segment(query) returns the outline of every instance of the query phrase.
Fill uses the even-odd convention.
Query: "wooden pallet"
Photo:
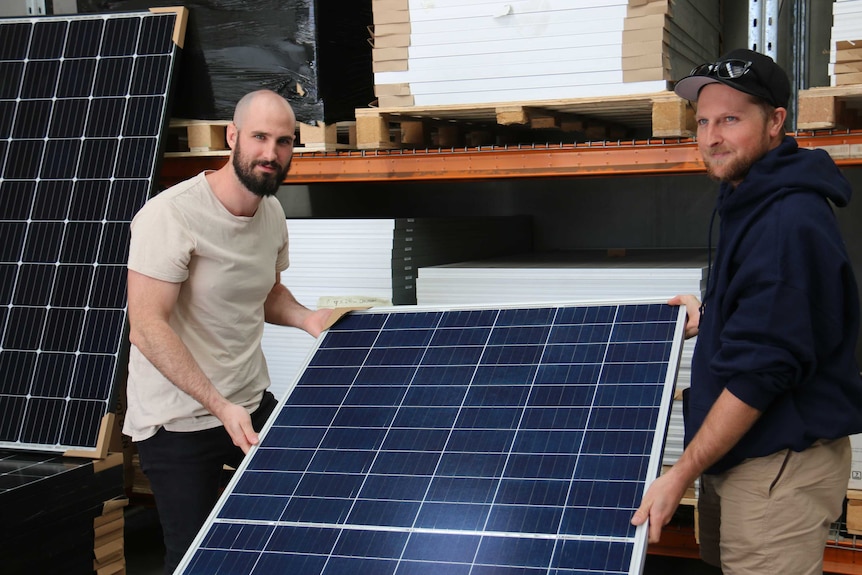
[[[139,454],[135,453],[130,456],[131,476],[130,484],[131,483],[130,493],[134,495],[146,495],[151,496],[153,494],[149,480],[142,470],[140,464]]]
[[[316,151],[331,151],[356,149],[356,122],[351,120],[328,124],[320,123],[313,125],[305,123],[299,123],[299,141],[294,150],[298,153]]]
[[[328,124],[298,123],[297,153],[322,151],[415,148],[477,147],[487,145],[500,145],[664,138],[690,138],[695,132],[693,111],[689,103],[668,90],[653,94],[516,103],[448,106],[369,108],[355,109],[356,119]],[[169,124],[168,156],[228,155],[225,130],[230,121],[174,119]]]
[[[854,535],[862,535],[862,491],[856,490],[847,490],[846,515],[846,528],[848,533]]]
[[[228,155],[230,151],[226,142],[226,128],[230,121],[226,120],[208,120],[170,119],[168,134],[167,156],[189,156]],[[332,151],[348,149],[356,149],[356,134],[355,123],[353,120],[328,124],[319,123],[315,125],[298,122],[298,137],[294,152],[301,153],[307,151]]]
[[[691,137],[695,131],[693,111],[686,101],[668,91],[653,94],[514,103],[419,107],[415,106],[355,109],[358,149],[378,149],[474,146],[500,144],[525,144],[541,142],[578,141]]]
[[[801,90],[798,94],[797,130],[846,129],[862,129],[862,84],[830,87],[821,87]]]
[[[170,119],[168,133],[168,152],[173,154],[204,155],[211,153],[224,154],[228,153],[228,147],[226,143],[226,128],[230,121],[223,120]]]

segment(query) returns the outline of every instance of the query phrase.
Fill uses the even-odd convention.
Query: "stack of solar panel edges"
[[[831,29],[831,47],[828,67],[831,86],[853,85],[862,83],[862,49],[859,44],[862,39],[862,0],[836,0],[833,4],[833,25]]]
[[[92,573],[94,569],[94,522],[102,513],[106,501],[124,497],[122,457],[118,454],[109,461],[98,461],[47,454],[0,451],[0,500],[3,504],[2,521],[0,525],[0,555],[3,559],[2,573],[6,574],[61,573]],[[119,559],[122,559],[122,536],[116,543],[119,547]]]
[[[699,63],[713,60],[718,56],[720,11],[717,0],[676,0],[580,0],[496,3],[485,0],[452,0],[429,2],[414,0],[393,0],[373,3],[372,53],[375,89],[381,106],[420,106],[472,104],[618,96],[666,91],[668,80],[681,77]]]
[[[582,250],[531,253],[525,255],[478,260],[420,268],[417,277],[417,302],[421,305],[449,305],[557,301],[577,301],[652,298],[661,301],[678,294],[702,294],[705,289],[708,265],[706,253],[701,250],[674,249],[670,250],[627,250],[623,257],[611,257],[606,250]],[[663,460],[663,464],[672,465],[683,452],[683,435],[682,400],[676,400],[673,404]],[[677,391],[690,386],[690,364],[696,338],[685,341],[677,381]]]
[[[290,242],[290,266],[280,277],[300,303],[315,309],[323,296],[335,301],[352,301],[373,298],[397,305],[416,304],[415,274],[419,267],[530,251],[532,239],[531,219],[526,216],[481,217],[332,219],[324,218],[287,219]],[[284,396],[303,365],[314,342],[313,338],[298,329],[267,325],[264,332],[263,345],[273,385],[271,389],[278,399]]]

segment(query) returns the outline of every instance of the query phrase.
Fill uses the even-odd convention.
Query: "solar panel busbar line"
[[[152,193],[166,124],[173,76],[185,25],[186,9],[0,19],[0,236],[0,448],[106,456],[106,435],[115,401],[115,384],[121,371],[126,313],[126,265],[130,219]]]
[[[401,306],[350,313],[319,338],[295,384],[268,422],[258,445],[243,462],[178,569],[184,574],[255,573],[442,575],[624,574],[642,572],[646,551],[646,529],[629,523],[648,483],[658,475],[683,337],[685,310],[661,302],[632,302],[448,308]]]

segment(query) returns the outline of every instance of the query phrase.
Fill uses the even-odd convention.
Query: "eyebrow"
[[[259,135],[275,139],[278,141],[287,140],[291,142],[296,141],[296,135],[292,133],[279,136],[277,136],[271,132],[263,130],[254,130],[249,132],[252,137]]]

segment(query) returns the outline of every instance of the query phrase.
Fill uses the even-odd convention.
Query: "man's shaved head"
[[[251,107],[253,102],[256,102],[259,108],[265,107],[271,109],[277,110],[281,108],[292,117],[294,116],[293,110],[285,98],[273,91],[265,89],[251,92],[242,97],[236,105],[233,118],[234,125],[239,129],[242,125]]]

